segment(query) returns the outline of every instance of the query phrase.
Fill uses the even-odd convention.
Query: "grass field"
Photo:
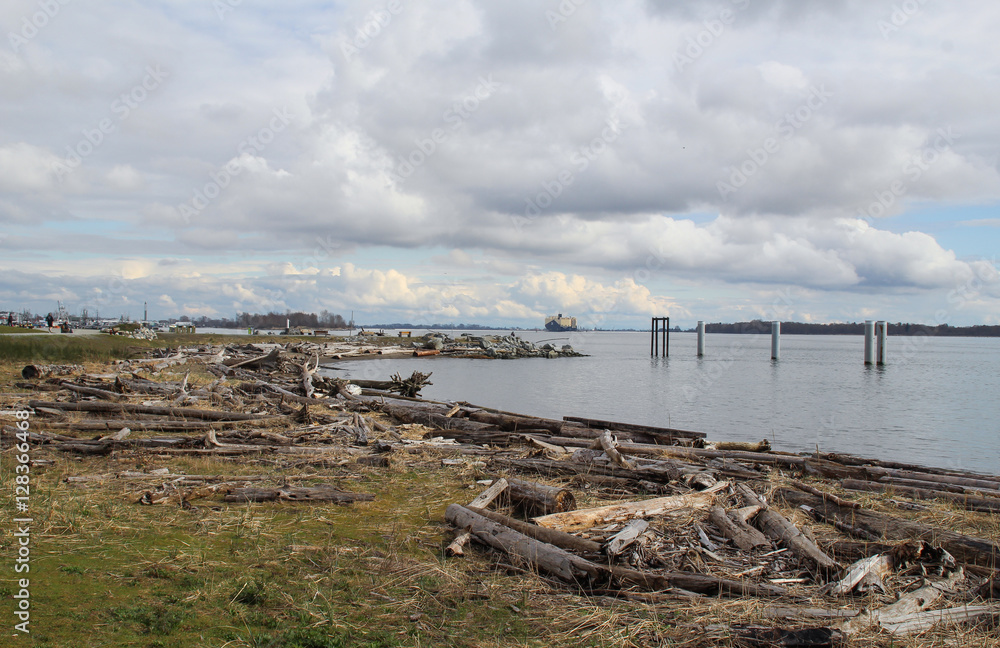
[[[0,325],[0,334],[24,334],[37,333],[39,329],[32,329],[21,327],[12,327],[4,325]],[[46,331],[43,328],[42,331]]]
[[[506,556],[471,545],[463,558],[445,558],[444,548],[453,533],[443,519],[448,503],[469,501],[484,487],[476,481],[496,477],[477,456],[393,452],[390,467],[359,466],[344,455],[343,462],[316,466],[275,455],[249,455],[232,458],[179,456],[136,450],[89,458],[32,447],[32,466],[30,490],[31,542],[31,634],[1,645],[64,647],[226,648],[559,647],[585,648],[736,645],[705,630],[716,624],[775,623],[761,616],[761,602],[710,597],[584,595],[567,584],[548,580]],[[14,424],[10,411],[29,396],[14,385],[24,363],[80,362],[96,374],[113,370],[104,360],[127,356],[142,348],[228,341],[221,336],[175,335],[149,342],[100,336],[67,340],[62,337],[0,339],[0,422]],[[137,480],[115,478],[122,470],[147,473],[166,468],[174,475],[266,475],[266,484],[333,485],[347,491],[371,493],[375,501],[344,506],[300,503],[226,503],[217,494],[199,498],[189,486],[159,505],[139,504],[144,491],[160,491],[173,477]],[[0,561],[8,566],[0,575],[0,633],[8,637],[15,621],[12,598],[19,588],[12,567],[17,548],[9,513],[14,511],[14,448],[5,440],[0,463]],[[987,628],[902,639],[867,635],[846,645],[904,648],[959,645],[997,646],[995,631]],[[998,518],[940,507],[941,525],[988,537],[1000,535]],[[185,365],[161,373],[159,380],[179,380],[189,369],[192,387],[215,379],[201,368]],[[594,503],[586,488],[574,486],[580,507]],[[46,420],[40,413],[30,419],[31,429],[44,429]],[[105,476],[81,482],[67,478]]]

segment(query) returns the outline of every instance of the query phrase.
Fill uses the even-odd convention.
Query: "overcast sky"
[[[348,2],[233,0],[4,0],[0,10],[0,236],[0,308],[54,311],[59,300],[76,313],[140,317],[146,300],[151,318],[325,309],[366,322],[469,322],[532,327],[558,312],[577,316],[585,327],[640,326],[661,315],[681,324],[758,318],[826,322],[877,319],[967,325],[1000,322],[1000,174],[1000,60],[996,53],[1000,4],[983,0],[502,0],[449,0]]]

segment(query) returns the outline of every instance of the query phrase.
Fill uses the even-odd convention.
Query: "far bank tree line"
[[[906,323],[888,323],[888,332],[889,336],[909,336],[916,335],[939,336],[984,337],[1000,337],[1000,325],[983,325],[964,327],[955,327],[944,324],[934,326]],[[861,322],[821,324],[794,322],[781,322],[781,334],[826,335],[864,335],[865,324]],[[706,323],[705,327],[706,333],[749,334],[771,334],[771,321],[753,320],[748,322],[726,323]]]
[[[272,312],[265,314],[238,313],[235,319],[227,318],[220,318],[214,319],[203,316],[195,318],[182,317],[179,321],[184,322],[190,322],[201,328],[209,327],[218,328],[243,328],[270,329],[283,329],[287,326],[296,327],[328,329],[348,328],[351,324],[340,315],[324,310],[320,314],[299,312],[301,311],[280,313]]]

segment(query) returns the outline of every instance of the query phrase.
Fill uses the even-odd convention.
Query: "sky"
[[[4,0],[0,9],[0,309],[54,311],[59,301],[71,312],[141,318],[145,302],[151,319],[325,310],[366,323],[466,323],[534,327],[560,312],[587,328],[642,327],[658,315],[678,324],[755,319],[835,322],[871,319],[957,325],[1000,324],[1000,62],[995,53],[1000,4],[983,0],[449,0],[348,2],[233,0]]]

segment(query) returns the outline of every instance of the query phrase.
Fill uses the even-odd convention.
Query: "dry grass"
[[[533,572],[530,567],[486,549],[472,548],[464,559],[445,558],[443,548],[451,533],[443,521],[447,504],[470,501],[482,488],[475,480],[493,477],[477,458],[467,458],[462,465],[442,465],[443,454],[435,451],[394,457],[390,469],[348,465],[321,469],[266,456],[233,458],[165,455],[142,451],[122,451],[103,457],[75,457],[36,447],[32,459],[53,461],[33,469],[32,646],[90,646],[323,648],[349,646],[615,647],[619,646],[737,646],[723,628],[733,625],[781,625],[764,613],[769,602],[633,592],[587,594]],[[273,482],[322,483],[376,495],[375,501],[344,506],[283,503],[239,504],[208,498],[150,506],[135,504],[136,495],[155,484],[115,479],[69,484],[66,477],[134,471],[150,472],[161,467],[175,474],[273,475]],[[902,640],[872,633],[852,639],[850,646],[1000,646],[995,628],[947,628]],[[926,512],[902,514],[947,528],[994,539],[1000,536],[998,518],[934,503]],[[11,448],[5,448],[0,466],[0,510],[13,511]],[[691,538],[693,517],[681,516],[656,524],[666,538]],[[612,499],[595,489],[575,489],[579,507],[608,503]],[[0,364],[0,392],[13,393],[18,367]],[[899,516],[901,512],[877,495],[863,495],[864,505]],[[0,540],[0,554],[10,557],[14,540],[7,524]],[[840,602],[844,608],[886,602],[874,596]],[[830,608],[838,603],[818,598],[783,603]],[[9,569],[0,578],[0,590],[8,600],[14,584]],[[179,380],[188,370],[173,368],[160,379]],[[196,385],[213,379],[197,370],[188,378]],[[811,523],[821,541],[831,529]],[[421,437],[425,430],[403,428],[404,436]],[[92,363],[87,370],[102,374],[108,367]],[[689,567],[710,570],[716,566],[692,561]],[[5,395],[2,408],[9,409],[17,399]],[[773,486],[786,485],[785,476],[775,474]]]

